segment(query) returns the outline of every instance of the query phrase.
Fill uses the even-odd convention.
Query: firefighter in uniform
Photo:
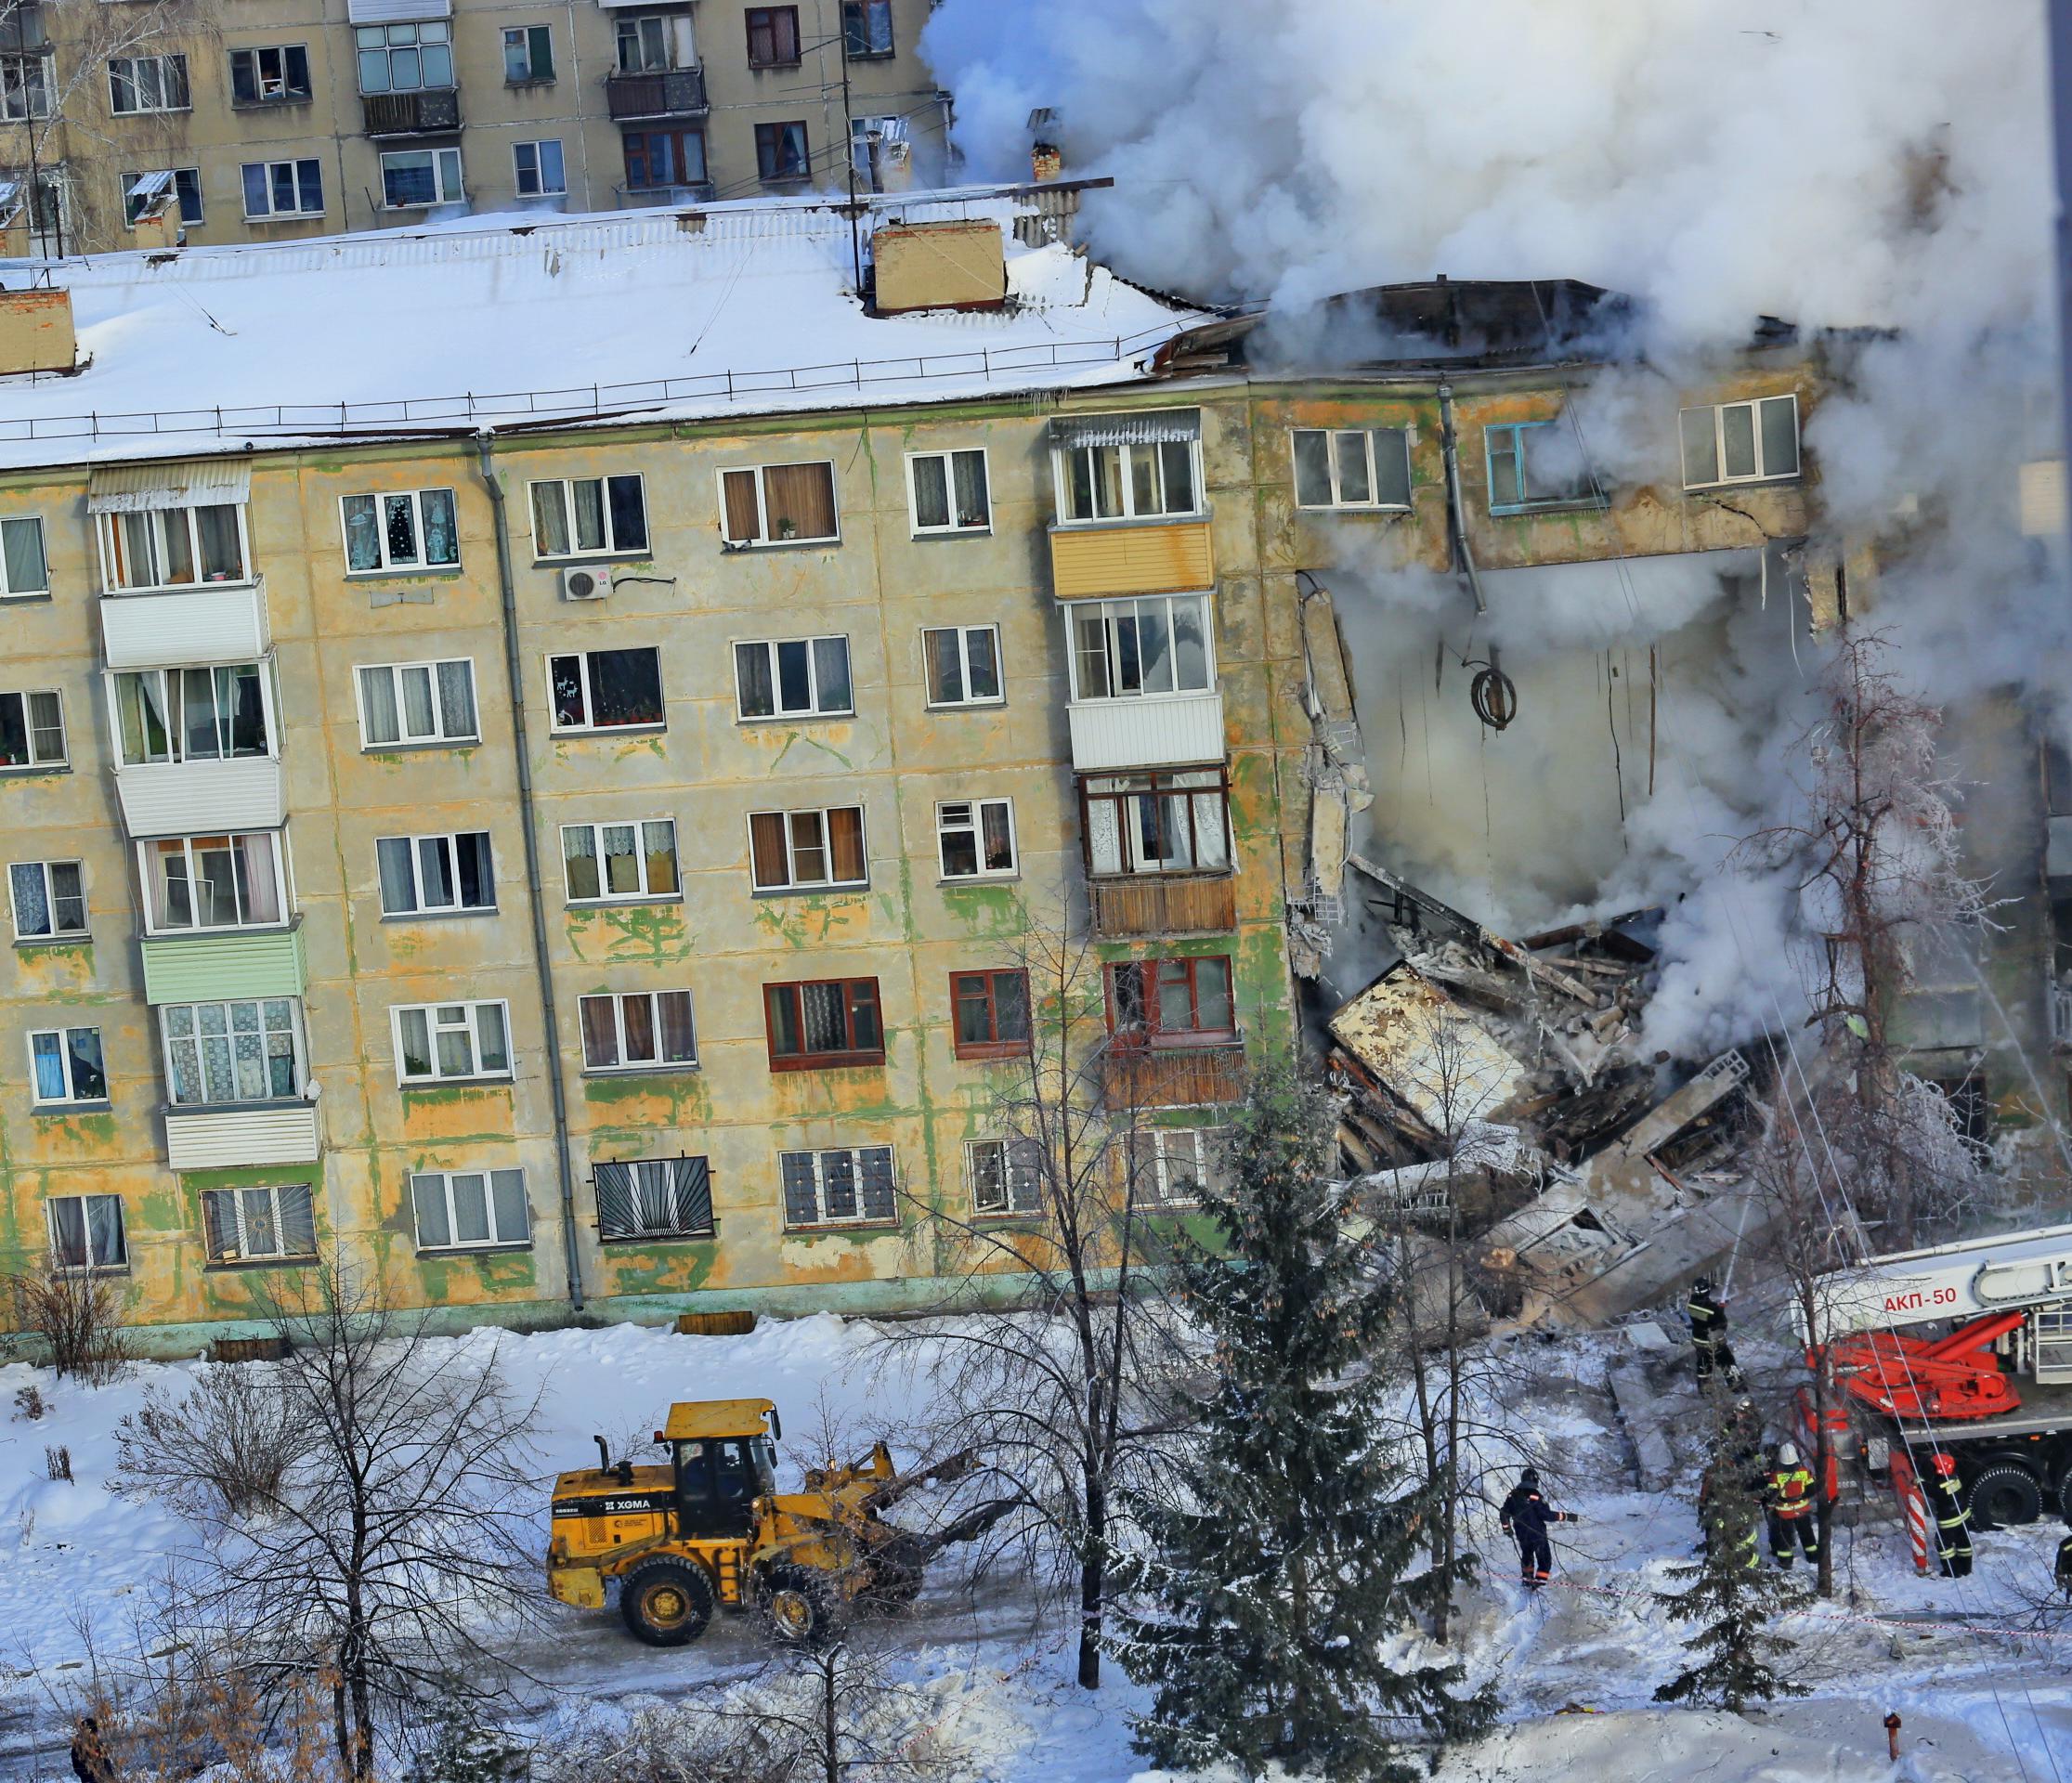
[[[1809,1563],[1818,1563],[1819,1554],[1817,1506],[1813,1491],[1813,1476],[1795,1445],[1788,1441],[1779,1444],[1766,1484],[1766,1502],[1771,1555],[1779,1568],[1788,1569],[1793,1561],[1794,1540]]]
[[[1581,1521],[1576,1513],[1553,1511],[1540,1492],[1537,1470],[1528,1467],[1522,1471],[1518,1483],[1501,1506],[1500,1522],[1503,1532],[1515,1538],[1520,1553],[1520,1580],[1529,1588],[1537,1589],[1547,1581],[1551,1569],[1551,1548],[1546,1532],[1549,1523]]]
[[[1717,1345],[1726,1329],[1726,1317],[1723,1305],[1715,1295],[1711,1277],[1700,1274],[1692,1283],[1686,1308],[1693,1343],[1696,1378],[1701,1383],[1708,1381],[1714,1372]]]
[[[2054,1581],[2068,1601],[2072,1601],[2072,1533],[2068,1533],[2060,1542],[2057,1549],[2054,1567]],[[2072,1511],[2066,1511],[2067,1525],[2072,1525]]]
[[[1936,1546],[1942,1576],[1960,1579],[1970,1576],[1974,1555],[1970,1539],[1968,1511],[1954,1456],[1939,1451],[1935,1456],[1935,1476],[1929,1500],[1935,1525]]]
[[[1719,1532],[1729,1541],[1730,1557],[1739,1555],[1740,1564],[1752,1568],[1760,1567],[1760,1529],[1752,1505],[1763,1483],[1759,1476],[1753,1478],[1740,1457],[1715,1459],[1701,1475],[1698,1502],[1702,1548],[1710,1555],[1714,1532],[1714,1519],[1707,1514],[1710,1502],[1727,1478],[1737,1479],[1750,1506],[1744,1522],[1738,1511],[1731,1522],[1722,1516]]]

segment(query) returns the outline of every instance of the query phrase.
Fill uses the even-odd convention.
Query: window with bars
[[[1196,514],[1200,510],[1199,440],[1168,440],[1151,444],[1094,444],[1062,448],[1054,454],[1062,524]]]
[[[458,567],[460,561],[454,491],[450,487],[379,494],[358,494],[341,497],[342,524],[348,574],[368,574]]]
[[[1586,503],[1597,500],[1595,481],[1581,441],[1567,418],[1486,426],[1484,433],[1491,514],[1513,513],[1536,506]]]
[[[906,458],[913,531],[919,535],[962,532],[983,533],[991,530],[987,460],[984,449],[910,454]]]
[[[848,716],[854,713],[854,693],[851,680],[849,641],[845,635],[786,640],[736,643],[734,646],[738,715],[745,720],[799,716]]]
[[[145,893],[146,929],[150,934],[279,926],[285,918],[284,877],[278,832],[261,831],[191,837],[161,838],[137,843]]]
[[[1026,1216],[1041,1212],[1043,1202],[1043,1152],[1039,1141],[1026,1137],[969,1140],[965,1146],[967,1181],[974,1215],[999,1217]]]
[[[529,485],[536,558],[546,560],[582,554],[617,554],[646,552],[648,544],[643,477],[637,475],[542,481]]]
[[[1230,1129],[1222,1127],[1157,1127],[1141,1128],[1128,1135],[1127,1155],[1131,1170],[1131,1192],[1139,1205],[1186,1206],[1199,1203],[1203,1184],[1220,1189],[1227,1182],[1226,1153]]]
[[[686,1155],[674,1158],[597,1163],[593,1173],[601,1239],[606,1243],[711,1237],[715,1234],[709,1158]]]
[[[501,1000],[463,1003],[394,1007],[391,1011],[398,1082],[402,1087],[481,1077],[510,1077],[514,1073],[508,1035],[508,1005]]]
[[[268,756],[272,753],[266,671],[258,663],[204,668],[122,671],[111,677],[120,764],[132,766]]]
[[[496,898],[491,845],[489,832],[465,832],[429,836],[379,838],[376,842],[381,905],[384,916],[410,916],[495,910]]]
[[[68,748],[61,695],[54,689],[0,693],[0,769],[29,770],[60,767],[68,763]]]
[[[417,1248],[420,1252],[523,1246],[531,1243],[529,1212],[523,1169],[508,1168],[485,1171],[421,1172],[410,1176]]]
[[[0,598],[45,594],[50,592],[44,524],[40,515],[0,518]]]
[[[311,1260],[317,1253],[312,1190],[306,1184],[202,1191],[202,1201],[205,1245],[211,1265]]]
[[[476,742],[479,735],[471,658],[365,666],[356,670],[364,749]]]
[[[932,708],[1000,704],[1004,698],[997,626],[924,628],[922,643],[928,705]]]
[[[246,535],[246,510],[242,503],[213,503],[100,513],[95,516],[105,585],[111,592],[135,592],[251,579],[250,557]]]
[[[954,1051],[958,1059],[987,1059],[1023,1055],[1030,1050],[1032,1031],[1028,975],[1023,969],[1010,969],[953,973],[950,979]]]
[[[303,1087],[299,1015],[293,998],[267,998],[164,1006],[159,1010],[171,1101],[176,1108],[286,1100],[298,1098]]]
[[[99,1029],[83,1027],[32,1031],[28,1036],[32,1071],[33,1101],[39,1106],[105,1102],[109,1097]]]
[[[940,873],[944,879],[1012,878],[1019,871],[1011,799],[997,798],[937,803],[936,815]]]
[[[858,806],[788,812],[756,812],[749,813],[752,882],[757,892],[812,890],[864,886],[869,881],[862,808]]]
[[[13,863],[8,871],[15,939],[19,941],[59,940],[88,932],[82,864],[76,861]]]
[[[1083,776],[1080,783],[1088,865],[1091,877],[1101,878],[1161,874],[1229,873],[1232,865],[1229,833],[1227,774],[1221,767],[1168,772]]]
[[[593,1071],[663,1070],[697,1065],[697,1053],[691,994],[686,990],[591,995],[578,999],[585,1069]]]
[[[567,899],[569,904],[674,900],[680,892],[674,820],[662,819],[616,824],[564,825],[562,834]]]
[[[553,727],[556,732],[581,732],[667,724],[658,648],[628,648],[550,657],[547,661]]]
[[[117,116],[189,110],[190,100],[187,57],[183,54],[162,54],[111,58],[109,65],[110,110]]]
[[[1795,394],[1753,400],[1682,410],[1679,418],[1685,488],[1693,488],[1796,476],[1800,470],[1798,410]]]
[[[784,67],[797,64],[801,58],[798,7],[747,7],[745,15],[748,64],[756,69]]]
[[[1237,1038],[1231,966],[1229,957],[1209,956],[1120,962],[1106,967],[1108,1026],[1114,1045],[1122,1046],[1179,1047],[1227,1044]]]
[[[128,1264],[124,1213],[122,1198],[112,1193],[51,1197],[46,1203],[53,1264],[58,1269],[79,1272],[125,1269]]]
[[[723,537],[730,545],[745,546],[837,541],[839,530],[832,461],[810,461],[720,471]]]
[[[1292,433],[1297,503],[1307,509],[1360,508],[1406,509],[1412,503],[1408,430],[1401,427],[1366,430],[1295,429]]]
[[[778,1153],[786,1228],[792,1230],[832,1225],[894,1224],[897,1218],[896,1191],[893,1149],[887,1145]]]
[[[1216,685],[1209,595],[1190,593],[1069,603],[1067,616],[1072,636],[1072,697],[1076,700],[1158,697],[1207,691]]]
[[[885,1056],[878,980],[865,979],[774,983],[764,987],[767,1038],[772,1070],[781,1071],[883,1064]]]
[[[305,102],[312,97],[306,48],[303,44],[235,49],[229,55],[233,105]]]

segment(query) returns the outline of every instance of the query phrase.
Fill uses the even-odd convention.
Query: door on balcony
[[[654,72],[697,67],[691,16],[688,11],[621,16],[617,22],[618,70],[622,73]]]
[[[707,179],[704,132],[695,127],[628,131],[623,135],[628,189],[645,190],[701,184]]]

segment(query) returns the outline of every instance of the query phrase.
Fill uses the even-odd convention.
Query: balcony
[[[279,760],[254,756],[226,761],[118,767],[115,772],[116,788],[124,826],[132,839],[278,828],[285,822],[283,775]]]
[[[1104,1100],[1110,1109],[1209,1106],[1239,1101],[1245,1095],[1247,1067],[1245,1048],[1241,1043],[1218,1046],[1161,1048],[1110,1047],[1101,1061]]]
[[[306,967],[301,928],[295,927],[263,931],[222,931],[144,938],[141,944],[147,1005],[152,1006],[236,998],[300,997],[305,991]]]
[[[1222,696],[1219,691],[1178,696],[1073,702],[1067,711],[1075,770],[1083,773],[1221,762],[1226,755]]]
[[[168,1165],[176,1171],[315,1164],[320,1153],[316,1105],[301,1100],[187,1109],[168,1108],[165,1112]]]
[[[611,74],[606,78],[608,115],[614,122],[705,116],[709,108],[701,67]]]
[[[619,186],[614,189],[619,208],[635,208],[655,207],[674,208],[710,203],[713,201],[715,188],[710,181],[692,184],[678,184],[646,187]]]
[[[204,583],[189,588],[150,592],[103,594],[99,602],[107,668],[117,670],[177,666],[248,663],[262,657],[271,645],[263,578],[251,583]]]
[[[1200,518],[1109,523],[1076,527],[1053,527],[1049,532],[1054,593],[1060,600],[1111,595],[1205,590],[1215,585],[1209,521]]]
[[[1227,932],[1236,928],[1235,878],[1227,874],[1213,876],[1140,876],[1123,880],[1101,879],[1089,883],[1095,931],[1101,940]]]
[[[364,134],[372,138],[396,137],[454,132],[462,127],[457,87],[391,93],[362,95]]]

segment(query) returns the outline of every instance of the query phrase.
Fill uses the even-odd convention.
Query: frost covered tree
[[[1290,1075],[1261,1075],[1231,1122],[1223,1169],[1201,1186],[1202,1211],[1224,1237],[1219,1245],[1179,1239],[1172,1265],[1183,1308],[1210,1348],[1212,1381],[1170,1492],[1134,1497],[1148,1548],[1127,1566],[1131,1607],[1117,1617],[1116,1652],[1126,1670],[1157,1694],[1138,1725],[1138,1746],[1158,1763],[1181,1769],[1229,1760],[1256,1778],[1271,1765],[1338,1778],[1410,1779],[1420,1768],[1401,1752],[1404,1735],[1454,1737],[1479,1730],[1494,1712],[1489,1691],[1463,1697],[1458,1664],[1393,1666],[1378,1646],[1449,1594],[1453,1571],[1427,1565],[1424,1532],[1441,1490],[1413,1461],[1414,1447],[1387,1438],[1397,1385],[1370,1363],[1386,1340],[1390,1295],[1377,1276],[1375,1236],[1350,1218],[1348,1189],[1333,1180],[1333,1123],[1327,1099]]]

